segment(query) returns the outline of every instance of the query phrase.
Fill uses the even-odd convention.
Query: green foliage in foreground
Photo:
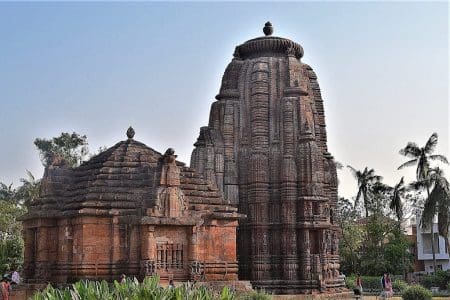
[[[407,300],[431,300],[432,298],[432,292],[420,285],[413,285],[405,290],[402,295],[402,299]]]
[[[215,292],[203,286],[195,286],[191,284],[184,284],[174,288],[164,288],[159,285],[159,277],[146,278],[141,284],[137,279],[128,279],[123,284],[116,281],[111,285],[105,281],[80,281],[69,287],[62,289],[58,289],[49,285],[42,291],[35,294],[31,299],[34,300],[95,300],[99,299],[106,300],[138,300],[142,299],[175,300],[242,300],[270,300],[271,296],[262,292],[254,292],[242,295],[238,295],[228,287],[224,287],[220,293]]]
[[[413,257],[408,251],[410,243],[406,235],[398,228],[397,224],[386,217],[379,214],[373,214],[366,219],[366,224],[356,224],[352,219],[339,222],[342,232],[342,237],[340,241],[341,270],[346,274],[353,274],[359,272],[364,275],[379,276],[385,272],[398,275],[411,270],[412,261]]]
[[[435,287],[439,287],[442,291],[443,290],[447,289],[450,284],[450,270],[445,271],[439,270],[435,273],[437,274],[432,274],[426,275],[421,279],[420,283],[427,288]]]

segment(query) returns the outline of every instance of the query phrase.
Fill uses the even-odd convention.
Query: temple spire
[[[135,133],[134,129],[130,126],[127,131],[126,134],[129,139],[133,139],[133,138],[135,134]]]
[[[267,21],[269,22],[266,22],[264,27],[263,30],[263,31],[266,36],[269,36],[273,34],[273,27],[271,23],[271,22]]]

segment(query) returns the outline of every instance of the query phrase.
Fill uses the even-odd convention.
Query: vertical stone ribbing
[[[251,280],[253,285],[277,293],[307,293],[312,291],[341,288],[344,284],[336,275],[338,266],[336,244],[337,240],[332,218],[337,189],[334,163],[327,152],[323,103],[315,74],[309,66],[302,63],[303,50],[300,45],[286,39],[274,37],[252,39],[237,47],[232,61],[225,71],[217,103],[212,107],[209,126],[216,156],[223,155],[223,182],[216,181],[230,201],[248,218],[239,222],[238,239],[239,277],[243,280]],[[201,157],[194,149],[195,158],[193,168],[202,167]],[[230,187],[237,187],[236,192],[230,192]]]
[[[283,279],[290,280],[296,280],[298,264],[296,253],[296,212],[297,190],[297,169],[294,157],[294,103],[296,103],[296,98],[292,97],[286,97],[282,99],[283,125],[283,158],[281,166],[280,186],[281,196],[281,209],[282,231],[282,249],[283,271]]]
[[[252,221],[251,228],[253,246],[252,277],[257,280],[269,279],[270,274],[270,267],[268,225],[269,215],[268,211],[269,201],[269,165],[268,161],[269,141],[269,89],[268,84],[269,72],[268,63],[263,61],[256,61],[253,66],[251,77],[250,119],[252,124],[251,129],[251,146],[250,171],[248,185],[249,216]]]

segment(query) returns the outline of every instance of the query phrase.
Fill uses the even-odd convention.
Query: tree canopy
[[[62,132],[60,136],[49,139],[41,138],[36,138],[34,143],[38,150],[40,154],[41,161],[45,167],[50,163],[55,156],[62,158],[72,167],[78,166],[88,155],[88,144],[86,135],[81,135],[77,133],[73,132],[72,134],[64,132]]]

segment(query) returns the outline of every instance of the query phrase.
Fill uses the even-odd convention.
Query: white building
[[[418,215],[416,220],[417,228],[417,259],[424,262],[424,269],[426,273],[430,273],[434,272],[433,267],[433,260],[431,238],[431,228],[422,228],[420,225],[420,216]],[[448,249],[447,249],[444,237],[440,236],[438,233],[438,229],[437,218],[435,217],[433,221],[434,237],[435,254],[436,260],[436,265],[438,269],[446,270],[450,270],[450,258]]]

